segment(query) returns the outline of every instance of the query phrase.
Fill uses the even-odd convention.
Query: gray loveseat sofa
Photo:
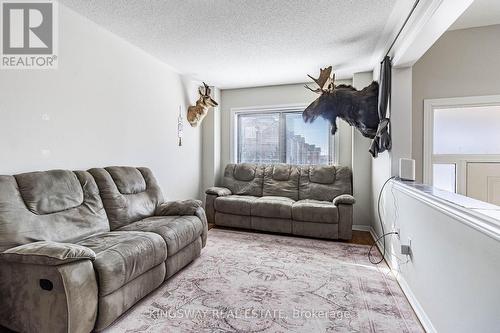
[[[21,332],[87,332],[104,329],[134,304],[199,255],[207,237],[207,221],[200,201],[164,202],[161,191],[150,170],[146,168],[110,167],[85,171],[54,170],[0,177],[0,325]]]
[[[267,165],[260,165],[243,163],[227,165],[224,172],[223,187],[213,187],[206,190],[206,203],[205,208],[207,216],[209,222],[221,226],[242,228],[320,238],[349,240],[352,236],[352,212],[355,201],[352,195],[352,178],[350,169],[346,167],[326,166],[300,166],[283,164]]]

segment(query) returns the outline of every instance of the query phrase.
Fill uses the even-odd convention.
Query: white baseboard
[[[427,333],[437,333],[437,332],[429,318],[411,290],[405,279],[399,274],[395,274],[398,282],[402,290],[409,302],[414,311],[422,325],[424,329]]]
[[[374,241],[378,238],[377,237],[374,230],[372,226],[356,224],[355,223],[352,227],[352,230],[369,232]]]
[[[373,227],[371,225],[369,228],[369,231],[374,241],[376,241],[377,240],[379,236],[376,233]],[[378,248],[378,243],[377,246]],[[380,248],[379,249],[380,251]]]
[[[361,231],[365,231],[369,232],[371,228],[371,226],[365,225],[355,224],[352,226],[352,230]]]
[[[390,261],[386,261],[394,275],[404,294],[408,300],[415,313],[417,317],[421,323],[424,329],[428,333],[435,333],[437,332],[429,318],[415,296],[411,290],[405,279],[399,274],[394,273],[394,269],[391,265]],[[372,226],[370,226],[369,231],[373,239],[375,240],[379,237]],[[377,247],[380,252],[382,251],[377,243]],[[353,228],[354,231],[354,225]]]

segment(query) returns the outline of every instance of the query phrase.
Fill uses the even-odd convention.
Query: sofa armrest
[[[16,263],[55,266],[82,260],[95,260],[96,256],[94,251],[86,247],[80,245],[68,243],[62,243],[47,241],[40,241],[15,247],[0,253],[0,261],[4,261]]]
[[[344,194],[338,196],[333,199],[333,204],[336,206],[343,204],[351,205],[355,204],[356,200],[355,199],[352,195]]]
[[[155,215],[158,216],[173,216],[180,215],[178,216],[189,215],[198,217],[201,221],[203,225],[202,236],[201,234],[202,242],[202,246],[205,247],[208,233],[208,225],[206,215],[200,200],[185,200],[183,201],[178,201],[166,202],[159,205],[156,210]]]
[[[98,299],[98,288],[93,263],[89,260],[82,260],[56,265],[45,265],[26,263],[4,261],[0,263],[0,324],[14,331],[21,332],[60,332],[87,333],[93,331],[97,317]],[[24,258],[28,257],[24,255],[16,255]]]
[[[165,202],[159,205],[156,210],[155,215],[158,216],[164,216],[187,215],[195,215],[198,208],[202,207],[202,202],[199,200],[185,200],[181,201],[175,201]]]
[[[207,189],[205,193],[208,194],[219,196],[227,196],[232,194],[231,190],[227,189],[229,188],[221,187],[211,187]]]
[[[202,240],[202,247],[205,247],[207,239],[208,233],[208,224],[207,217],[205,211],[202,207],[199,207],[196,211],[194,215],[198,217],[201,220],[203,227],[201,238]]]
[[[208,223],[214,223],[215,221],[215,201],[218,197],[222,197],[232,195],[232,191],[227,188],[223,187],[210,187],[204,192],[206,193],[205,208],[206,216]]]

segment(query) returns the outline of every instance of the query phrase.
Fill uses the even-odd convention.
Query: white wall
[[[468,214],[461,213],[457,215],[451,210],[443,211],[440,204],[421,198],[390,184],[385,191],[387,212],[385,219],[389,225],[396,224],[400,230],[401,242],[395,236],[388,238],[388,248],[400,258],[388,254],[388,258],[396,272],[401,285],[428,332],[452,333],[485,332],[497,332],[500,327],[500,280],[498,276],[500,269],[500,234],[498,225],[496,229],[497,239],[479,231],[464,222]],[[408,244],[411,238],[412,258],[407,264],[404,255],[399,254],[400,243]]]
[[[451,31],[442,36],[413,67],[413,158],[416,159],[417,179],[422,182],[423,166],[423,99],[472,96],[493,95],[500,94],[500,45],[499,41],[500,31],[500,25]]]
[[[399,158],[412,158],[412,71],[412,67],[406,67],[404,68],[393,68],[391,83],[392,81],[391,112],[391,120],[392,148],[390,152],[391,158],[391,171],[393,176],[399,175]]]
[[[339,122],[339,138],[340,142],[339,155],[339,164],[351,167],[353,171],[353,183],[354,193],[357,201],[354,211],[354,223],[356,227],[361,226],[368,228],[373,224],[373,209],[371,187],[371,157],[368,151],[371,141],[363,136],[343,121]],[[267,106],[289,104],[309,104],[318,96],[304,88],[303,84],[296,84],[229,90],[222,90],[222,134],[221,165],[224,166],[230,162],[230,112],[232,108],[258,106]],[[338,81],[337,84],[352,84],[360,90],[372,82],[373,72],[355,73],[353,81]]]
[[[351,127],[352,135],[352,160],[353,182],[353,193],[356,200],[353,210],[353,224],[357,227],[361,226],[368,227],[372,224],[374,220],[371,188],[372,158],[369,152],[370,145],[372,140],[363,136],[357,129]],[[353,87],[360,90],[371,84],[373,80],[373,72],[363,72],[353,74]]]
[[[500,325],[498,310],[500,306],[500,299],[494,290],[499,290],[498,273],[500,269],[500,242],[464,223],[463,216],[450,214],[417,196],[410,195],[391,183],[385,189],[381,204],[381,211],[386,231],[400,231],[400,238],[394,235],[386,237],[389,252],[387,259],[397,275],[401,286],[428,332],[494,332]],[[421,143],[422,137],[415,139],[415,133],[411,134],[417,127],[411,124],[415,119],[415,92],[420,93],[422,87],[414,88],[416,72],[415,68],[393,68],[392,85],[391,116],[393,147],[391,152],[382,154],[372,161],[372,188],[373,210],[375,215],[378,193],[383,183],[388,177],[397,175],[399,158],[412,156],[412,149]],[[400,254],[400,244],[410,244],[410,238],[413,255],[411,261],[404,263],[408,259]],[[426,84],[433,86],[439,85],[439,80],[434,74],[441,70],[436,68],[427,73]],[[381,231],[376,218],[373,226],[375,234],[380,235]],[[464,78],[461,88],[469,85],[469,78]],[[423,102],[423,97],[418,97],[419,101]],[[429,63],[430,68],[436,65]],[[418,78],[417,85],[422,82]]]
[[[240,89],[222,90],[222,115],[222,121],[221,135],[222,139],[221,154],[221,164],[223,169],[226,164],[230,163],[230,112],[232,108],[244,107],[267,106],[293,104],[309,104],[317,98],[317,94],[315,94],[306,89],[303,84],[294,84],[292,85],[284,85],[249,88]],[[350,128],[345,122],[341,121],[339,126],[340,148],[339,164],[351,166],[351,133]],[[347,80],[341,81],[340,79],[336,84],[351,84],[351,81]]]
[[[177,147],[177,127],[178,105],[185,107],[189,99],[193,100],[197,96],[188,96],[188,92],[196,94],[196,88],[189,80],[185,80],[163,63],[62,5],[59,5],[59,68],[55,70],[0,71],[0,175],[55,168],[82,169],[112,165],[148,166],[152,168],[168,199],[199,197],[201,163],[200,130],[192,128],[185,122],[184,146]]]
[[[204,191],[208,188],[216,185],[219,181],[221,170],[220,161],[221,163],[221,90],[217,88],[212,88],[213,99],[219,103],[219,106],[211,109],[210,108],[202,124],[202,177],[201,196],[204,201],[205,198]]]
[[[377,235],[381,235],[382,232],[378,215],[378,199],[382,186],[390,177],[399,175],[399,158],[411,158],[411,152],[412,144],[411,140],[412,122],[411,116],[412,90],[412,70],[410,66],[405,68],[394,68],[392,69],[390,110],[392,149],[381,154],[376,158],[372,160],[371,180],[372,206],[373,214],[372,227]],[[385,232],[393,231],[394,227],[390,224],[384,225]],[[383,200],[380,206],[382,213],[387,209]]]

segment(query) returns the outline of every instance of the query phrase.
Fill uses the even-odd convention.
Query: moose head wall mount
[[[209,86],[204,82],[203,83],[204,87],[199,87],[198,90],[200,97],[196,102],[196,106],[189,106],[187,115],[187,119],[191,126],[195,127],[202,122],[203,119],[206,115],[210,107],[214,107],[219,106],[217,102],[211,98],[210,93],[211,95],[211,90]]]
[[[332,75],[332,66],[320,70],[320,77],[316,79],[308,75],[320,88],[313,89],[306,85],[306,88],[320,95],[320,96],[305,109],[302,116],[305,122],[313,122],[319,115],[330,121],[332,128],[332,135],[337,132],[336,118],[339,117],[359,130],[363,136],[370,138],[374,138],[376,134],[379,123],[378,106],[378,97],[379,87],[378,83],[374,81],[367,87],[359,91],[349,85],[334,85],[335,74]]]

